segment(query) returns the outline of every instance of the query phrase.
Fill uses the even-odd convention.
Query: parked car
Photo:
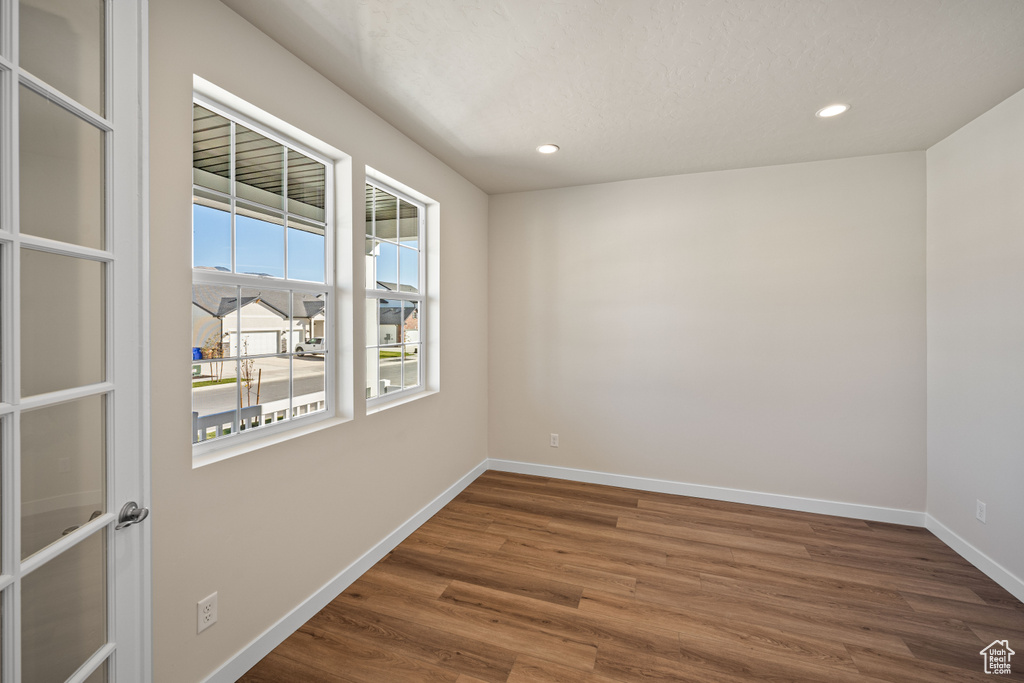
[[[325,350],[324,339],[322,338],[310,338],[296,346],[295,351],[300,357],[306,354],[323,354]]]

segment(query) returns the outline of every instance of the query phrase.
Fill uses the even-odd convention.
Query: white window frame
[[[338,327],[336,318],[338,289],[335,274],[335,255],[337,232],[335,217],[335,160],[286,134],[198,91],[194,91],[191,101],[234,123],[238,123],[267,138],[307,156],[325,165],[325,282],[321,284],[299,280],[197,269],[192,269],[192,284],[197,284],[285,290],[307,294],[325,294],[325,336],[327,343],[324,353],[325,375],[324,410],[294,417],[294,373],[290,373],[288,420],[251,429],[238,430],[238,411],[231,434],[192,444],[193,460],[200,459],[227,449],[234,450],[251,442],[275,436],[334,418],[337,412],[336,389],[339,350]],[[235,215],[234,155],[232,149],[229,194],[201,187],[203,192],[220,195],[231,207],[232,235],[232,267],[235,263]],[[288,354],[275,353],[246,355],[246,361],[287,355],[290,360],[296,355],[289,340]],[[285,202],[282,214],[287,217],[290,213]],[[284,260],[287,275],[287,247],[285,247]],[[287,175],[283,192],[287,193]]]
[[[427,289],[427,234],[428,228],[426,203],[393,186],[367,175],[365,183],[418,207],[418,270],[419,284],[417,293],[401,292],[398,282],[396,291],[366,287],[366,302],[385,299],[418,302],[419,356],[417,365],[418,383],[416,387],[390,392],[385,394],[379,391],[376,397],[366,398],[367,409],[371,410],[398,401],[402,401],[425,391],[427,387],[427,374],[429,335],[429,317],[427,311],[429,299]],[[365,349],[380,348],[379,342],[372,346],[363,341]],[[400,272],[395,277],[400,281]]]

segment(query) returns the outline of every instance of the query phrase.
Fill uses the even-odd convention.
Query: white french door
[[[0,682],[143,682],[151,679],[149,576],[147,339],[145,112],[145,0],[0,0],[0,450]]]

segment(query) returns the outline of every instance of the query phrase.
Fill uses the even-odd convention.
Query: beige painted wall
[[[1021,451],[1024,440],[1024,184],[1024,90],[927,150],[928,194],[928,511],[933,517],[1024,581],[1024,458]],[[975,520],[975,502],[979,499],[987,504],[987,524]]]
[[[160,312],[152,320],[154,645],[156,680],[171,683],[202,680],[486,457],[486,375],[487,199],[484,194],[214,0],[151,0],[151,310]],[[366,417],[357,381],[355,417],[350,423],[194,470],[189,439],[190,245],[191,93],[193,72],[352,156],[356,197],[361,197],[363,169],[367,164],[441,203],[442,392]],[[218,590],[219,622],[197,636],[196,601]],[[355,297],[354,339],[363,339],[363,302]],[[362,282],[362,256],[353,261],[356,281]],[[358,232],[362,228],[362,206],[351,212]],[[362,237],[356,236],[351,253],[362,255]]]
[[[700,484],[920,511],[925,508],[925,173],[923,152],[669,177],[491,197],[490,206],[489,457]],[[548,447],[550,432],[560,433],[560,448]]]

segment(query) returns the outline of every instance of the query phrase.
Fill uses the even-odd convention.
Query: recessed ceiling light
[[[537,147],[537,152],[544,154],[552,154],[558,151],[559,147],[553,144],[543,144]]]
[[[850,109],[850,106],[846,104],[834,104],[825,107],[816,112],[816,116],[820,118],[827,118],[836,116],[846,112]]]

